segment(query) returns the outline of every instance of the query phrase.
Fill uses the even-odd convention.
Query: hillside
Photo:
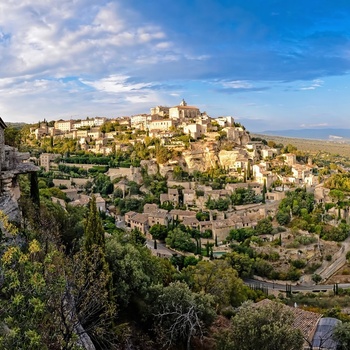
[[[303,138],[308,139],[337,141],[337,140],[346,142],[350,142],[350,129],[328,128],[324,128],[320,129],[304,129],[272,130],[258,132],[265,135],[274,135],[286,137],[299,138]]]
[[[277,143],[281,143],[285,145],[290,144],[296,146],[298,150],[304,151],[315,152],[315,153],[320,152],[327,152],[331,154],[338,154],[342,156],[349,156],[350,152],[350,143],[331,141],[319,140],[315,140],[299,138],[295,138],[282,136],[278,136],[258,134],[251,134],[252,137],[259,137],[264,139],[268,141],[272,140]]]

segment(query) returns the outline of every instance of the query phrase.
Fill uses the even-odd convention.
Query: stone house
[[[143,208],[143,212],[148,214],[158,210],[159,208],[157,204],[153,203],[146,203]]]
[[[262,149],[261,152],[261,157],[264,159],[268,158],[272,158],[278,154],[278,150],[275,148],[265,148],[267,149]]]
[[[169,115],[169,107],[163,106],[157,106],[150,109],[151,115],[155,115],[164,117],[168,115]]]
[[[151,227],[156,224],[159,224],[164,226],[168,226],[168,225],[171,220],[171,216],[168,212],[167,210],[161,209],[157,209],[156,211],[150,212],[145,215],[148,215],[148,223],[149,227]]]
[[[282,155],[285,160],[285,161],[287,165],[292,166],[296,164],[296,155],[291,153],[287,153]]]
[[[84,206],[88,205],[89,202],[91,198],[87,195],[81,194],[79,194],[78,198],[69,203],[70,205],[75,206]]]
[[[50,170],[50,163],[60,156],[61,155],[50,153],[42,153],[39,158],[40,166],[44,168],[46,172]]]
[[[273,182],[277,180],[277,175],[272,173],[271,171],[266,170],[266,168],[264,165],[260,164],[254,164],[252,168],[253,172],[253,176],[255,179],[255,181],[261,184],[267,183],[266,184],[267,188],[269,188],[272,184]]]
[[[186,205],[195,205],[196,203],[196,191],[192,189],[183,189],[183,204]]]
[[[199,220],[195,217],[184,217],[182,223],[184,226],[189,227],[192,229],[198,229],[199,227]]]
[[[188,124],[184,125],[183,130],[185,134],[190,135],[193,139],[197,139],[206,134],[207,130],[207,125],[197,124]]]
[[[96,140],[100,138],[101,138],[102,134],[100,131],[100,128],[91,128],[90,132],[89,130],[88,133],[88,138],[89,136],[92,140]]]
[[[136,213],[134,215],[130,215],[129,217],[128,226],[132,229],[138,229],[144,234],[146,234],[147,233],[149,229],[148,218],[148,214],[144,214]]]
[[[226,184],[225,189],[228,191],[233,192],[239,188],[250,188],[255,191],[255,195],[261,195],[262,193],[262,191],[263,185],[257,182],[250,182],[248,183],[230,183]]]
[[[166,194],[161,194],[160,196],[160,200],[161,204],[168,202],[174,205],[175,206],[179,205],[179,190],[177,189],[168,188],[168,193]]]
[[[202,232],[202,233],[209,230],[212,230],[213,222],[214,221],[199,221],[199,224],[198,224],[200,232]]]
[[[74,122],[73,120],[61,120],[63,119],[56,121],[54,125],[55,129],[57,129],[65,133],[66,133],[70,132],[73,128]]]
[[[328,189],[322,186],[323,185],[317,185],[314,191],[314,200],[316,204],[322,203],[331,202],[332,200],[329,195],[330,189]]]
[[[172,127],[175,125],[174,120],[170,119],[161,119],[157,120],[154,120],[150,122],[149,121],[148,127],[150,131],[152,130],[167,131]]]
[[[273,191],[271,192],[267,192],[266,195],[266,199],[268,200],[272,200],[274,201],[283,200],[281,199],[285,198],[285,192],[283,191]]]
[[[220,190],[211,190],[213,189],[206,191],[205,192],[204,196],[205,200],[209,199],[209,197],[213,200],[217,200],[221,198],[226,198],[230,195],[230,191],[226,190],[218,189]]]
[[[96,195],[95,193],[96,200],[96,204],[97,210],[104,212],[106,211],[106,202],[104,198],[102,198],[102,197],[98,192]]]
[[[218,126],[225,127],[233,127],[234,125],[234,118],[231,116],[221,116],[215,119],[215,121],[220,125]]]
[[[174,209],[169,212],[169,213],[171,216],[172,220],[177,220],[184,221],[182,220],[186,217],[194,217],[196,216],[196,212],[194,211],[190,211],[175,209]]]
[[[67,198],[68,198],[72,201],[74,201],[78,199],[79,199],[79,195],[77,189],[63,189],[62,192],[64,192],[66,194]]]
[[[292,173],[294,177],[297,180],[294,182],[299,183],[304,183],[306,178],[310,176],[312,173],[312,167],[307,165],[295,164],[292,167]]]

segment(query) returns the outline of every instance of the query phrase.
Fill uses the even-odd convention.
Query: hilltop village
[[[29,168],[16,173],[32,172],[36,165],[41,167],[43,175],[50,178],[51,185],[59,189],[63,196],[52,196],[50,200],[63,206],[87,205],[93,193],[99,210],[115,218],[116,227],[137,230],[151,237],[150,230],[154,224],[166,226],[177,220],[187,227],[197,229],[209,239],[215,240],[216,244],[225,242],[232,229],[256,228],[259,221],[268,218],[276,220],[280,201],[285,198],[287,192],[302,189],[314,194],[315,204],[334,203],[336,198],[329,196],[330,190],[322,185],[327,175],[319,176],[325,172],[313,163],[312,156],[298,156],[295,148],[291,145],[284,146],[258,138],[252,138],[247,130],[231,116],[213,118],[182,100],[179,105],[172,107],[157,106],[150,109],[150,113],[112,119],[101,117],[72,120],[43,121],[29,128],[26,140],[32,155],[28,163],[29,153],[22,153],[22,159],[28,159],[21,167]],[[330,205],[326,215],[348,221],[348,210]],[[14,206],[1,205],[1,209],[11,217]],[[14,155],[15,149],[8,146],[1,158],[11,159],[9,148]],[[2,186],[5,193],[11,191],[2,173]],[[151,189],[152,181],[160,186],[157,190]],[[290,207],[289,221],[294,216]],[[16,183],[12,173],[10,183]],[[3,165],[3,171],[10,166]]]
[[[61,302],[54,307],[59,325],[68,323],[69,337],[57,335],[56,344],[69,344],[84,349],[111,348],[97,345],[109,331],[126,333],[112,339],[119,350],[119,344],[138,344],[139,338],[131,336],[131,328],[141,337],[150,337],[150,348],[165,348],[154,334],[154,327],[161,327],[168,348],[193,348],[216,349],[220,341],[241,343],[242,339],[225,338],[229,317],[241,313],[235,309],[247,300],[258,301],[268,296],[294,304],[294,308],[287,306],[277,312],[291,314],[297,318],[287,331],[298,339],[294,349],[309,348],[323,341],[316,329],[329,321],[331,330],[342,320],[348,321],[347,294],[350,279],[349,202],[350,182],[347,173],[348,160],[329,159],[329,155],[301,152],[290,144],[285,145],[253,136],[231,116],[213,118],[182,100],[178,106],[151,108],[150,113],[112,119],[101,117],[72,120],[42,121],[34,125],[26,125],[20,131],[6,125],[0,118],[0,227],[2,234],[2,268],[5,272],[4,286],[10,291],[0,301],[14,300],[7,312],[16,316],[5,321],[9,325],[18,318],[17,302],[31,306],[33,295],[12,282],[16,265],[23,281],[31,286],[43,270],[43,282],[53,290],[40,295],[45,305]],[[192,332],[184,331],[173,339],[174,327],[159,314],[160,308],[171,309],[164,296],[171,300],[184,293],[191,299],[188,308],[205,306],[208,313],[187,315],[189,322],[202,317]],[[104,324],[90,327],[90,319],[79,300],[81,292]],[[255,307],[246,306],[242,309],[254,314],[279,307],[264,300]],[[51,272],[53,265],[64,283],[57,287],[46,270],[46,263]],[[298,301],[311,305],[328,303],[311,311],[295,308]],[[152,328],[133,316],[136,309],[151,320]],[[0,344],[13,344],[11,339],[21,338],[20,333],[0,339]],[[319,283],[323,283],[321,297],[313,299]],[[90,286],[80,283],[87,280],[89,270],[94,282]],[[208,331],[215,317],[223,323]],[[209,345],[202,345],[204,327]],[[335,349],[335,344],[328,334],[329,349]],[[306,293],[305,297],[293,296],[292,291]],[[115,310],[116,304],[123,315],[120,320]],[[41,323],[41,313],[37,314],[37,329]],[[332,302],[338,302],[336,311],[331,306]],[[187,301],[181,297],[176,305]],[[52,331],[60,327],[52,323]],[[17,238],[17,229],[24,233]],[[21,342],[29,341],[26,334]],[[207,282],[200,281],[208,274]],[[28,272],[21,264],[28,264]],[[18,302],[17,295],[25,295]]]
[[[30,137],[35,139],[38,144],[50,138],[52,146],[62,140],[71,140],[74,144],[74,151],[70,157],[61,154],[45,152],[40,154],[37,163],[47,171],[58,172],[59,164],[86,169],[92,168],[95,164],[82,164],[79,156],[74,157],[73,153],[91,152],[103,158],[127,153],[134,146],[138,144],[146,145],[145,159],[137,159],[135,149],[130,155],[131,162],[120,162],[120,167],[109,166],[106,174],[113,183],[114,191],[121,191],[122,197],[139,198],[139,194],[133,194],[128,183],[136,183],[142,192],[147,192],[142,175],[142,169],[147,169],[147,174],[155,177],[157,173],[166,178],[166,189],[159,195],[158,204],[146,205],[141,213],[130,211],[125,215],[115,212],[114,202],[97,192],[97,201],[100,210],[115,213],[118,225],[139,229],[146,234],[155,223],[166,225],[177,217],[186,225],[197,228],[202,232],[211,231],[218,241],[224,241],[232,228],[256,227],[259,220],[276,214],[276,205],[262,205],[263,198],[270,203],[281,200],[290,188],[314,188],[318,183],[318,174],[310,158],[303,162],[297,162],[295,153],[282,152],[280,147],[252,138],[247,130],[230,116],[212,118],[194,106],[189,106],[183,99],[178,106],[170,107],[158,106],[151,109],[151,113],[113,119],[98,117],[81,120],[60,120],[49,123],[45,121],[30,129]],[[74,177],[67,179],[54,178],[53,183],[63,191],[71,201],[70,205],[87,204],[87,198],[81,191],[92,178]],[[242,205],[226,205],[225,200],[238,190],[249,190],[254,192],[253,200]],[[196,217],[197,212],[209,210],[211,220],[199,221]],[[208,202],[223,204],[224,209],[208,209]],[[205,173],[209,175],[207,181],[197,181],[196,176]],[[161,209],[165,204],[170,204],[171,210]],[[225,178],[224,183],[209,180]],[[322,189],[316,193],[323,195]]]

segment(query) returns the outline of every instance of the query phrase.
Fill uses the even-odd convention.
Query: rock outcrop
[[[218,155],[220,164],[220,166],[226,169],[231,169],[236,168],[236,162],[239,160],[244,159],[248,159],[247,151],[243,149],[239,148],[235,148],[237,149],[230,151],[225,150],[221,150]]]
[[[183,158],[186,165],[186,170],[190,172],[196,171],[204,171],[208,170],[212,168],[216,168],[219,164],[219,160],[218,153],[217,144],[213,142],[203,143],[191,144],[191,148],[183,152]]]
[[[15,148],[0,143],[0,210],[8,216],[9,220],[13,221],[17,221],[20,219],[20,215],[17,201],[20,195],[20,192],[17,179],[19,174],[23,174],[37,171],[40,169],[32,163],[26,162],[30,156],[29,153],[21,153]]]

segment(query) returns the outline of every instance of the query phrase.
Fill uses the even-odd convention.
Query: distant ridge
[[[350,129],[297,129],[293,130],[270,130],[258,132],[255,133],[266,135],[282,136],[286,137],[299,138],[310,139],[323,140],[346,141],[350,141]]]

